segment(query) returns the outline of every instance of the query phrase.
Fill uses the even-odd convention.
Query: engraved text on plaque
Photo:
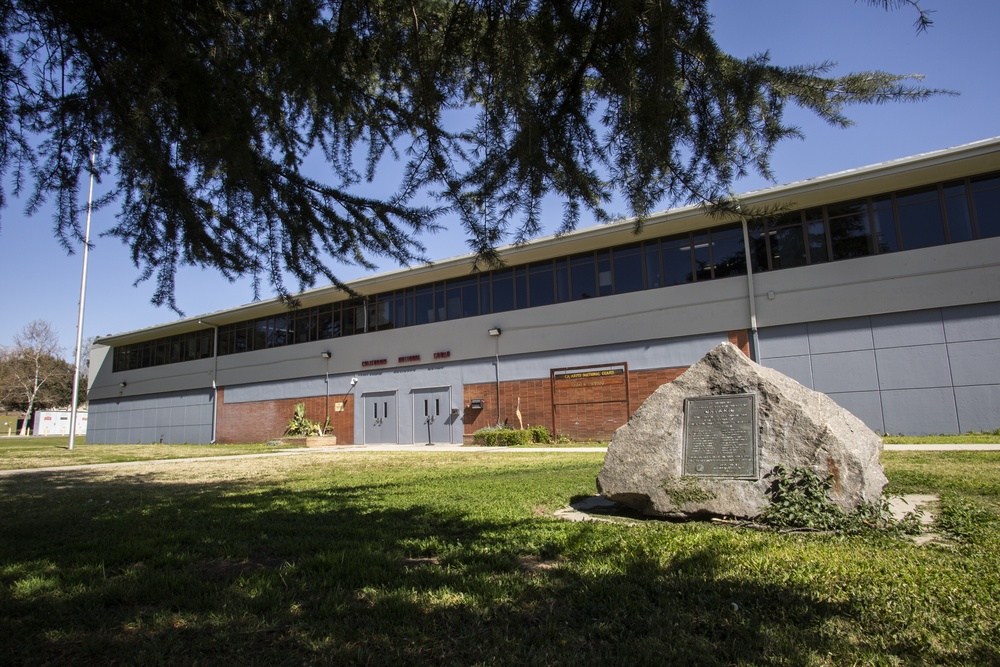
[[[755,394],[736,394],[684,399],[683,474],[693,476],[742,479],[758,477],[756,411]]]

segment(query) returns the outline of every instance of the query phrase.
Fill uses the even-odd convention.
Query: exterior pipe
[[[759,342],[755,303],[755,291],[750,248],[748,226],[746,218],[740,214],[742,229],[744,249],[746,260],[749,311],[750,315],[751,347],[751,360],[755,362],[759,363]]]

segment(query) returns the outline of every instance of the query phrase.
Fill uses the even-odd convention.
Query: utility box
[[[71,411],[39,411],[35,413],[33,434],[39,436],[69,435]],[[77,411],[76,434],[82,435],[86,433],[88,415],[87,411]]]

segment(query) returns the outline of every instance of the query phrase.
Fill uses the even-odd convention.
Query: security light
[[[497,337],[501,335],[501,329],[497,328],[492,328],[487,331],[490,336]]]
[[[329,351],[325,351],[321,353],[321,357],[324,359],[330,359],[331,357],[331,352]]]

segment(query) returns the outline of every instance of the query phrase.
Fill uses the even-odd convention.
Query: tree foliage
[[[99,150],[95,171],[109,177],[110,191],[98,204],[117,206],[117,225],[109,232],[129,245],[141,279],[156,278],[155,303],[173,305],[174,274],[181,265],[212,267],[231,279],[250,274],[284,294],[283,271],[291,274],[302,289],[321,276],[340,284],[323,257],[365,265],[378,256],[409,264],[424,258],[419,233],[434,230],[445,213],[462,221],[470,248],[487,263],[496,263],[499,243],[524,241],[542,230],[541,203],[547,194],[562,198],[565,212],[558,230],[571,230],[584,210],[606,219],[605,206],[617,191],[639,219],[664,200],[724,202],[729,184],[748,171],[770,176],[769,157],[777,143],[800,132],[783,120],[787,105],[800,105],[836,126],[850,123],[844,111],[851,104],[921,99],[934,93],[907,77],[873,70],[833,77],[833,62],[779,67],[764,53],[743,60],[723,52],[714,40],[707,0],[369,0],[179,0],[175,2],[8,0],[0,2],[0,119],[0,172],[33,211],[49,198],[57,204],[56,232],[67,247],[81,236],[78,188],[90,169],[91,149]],[[915,0],[866,0],[875,7],[916,9],[919,29],[930,22]],[[391,160],[402,162],[402,177],[390,184],[383,168]],[[419,193],[433,193],[433,206],[415,205]],[[381,195],[366,195],[365,181],[378,183]]]
[[[73,366],[59,357],[58,335],[48,322],[37,320],[25,326],[15,337],[12,346],[0,348],[0,403],[4,408],[21,412],[25,421],[20,434],[24,435],[36,410],[68,407],[72,401]],[[84,384],[81,400],[85,400],[86,389]]]

